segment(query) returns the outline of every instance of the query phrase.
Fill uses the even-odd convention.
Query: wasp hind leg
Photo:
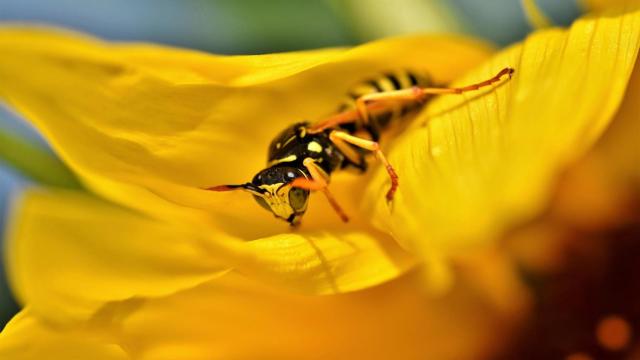
[[[312,158],[306,158],[303,162],[304,165],[313,179],[301,178],[296,178],[291,184],[291,186],[308,190],[317,190],[322,191],[325,196],[334,210],[336,212],[343,222],[348,222],[349,218],[348,217],[337,202],[331,193],[328,188],[328,177],[320,167],[316,163]]]
[[[386,195],[386,199],[390,202],[393,198],[398,186],[398,176],[391,164],[390,164],[381,150],[379,145],[377,142],[361,138],[339,131],[332,131],[330,134],[330,140],[339,148],[340,148],[338,144],[342,143],[343,144],[347,143],[374,152],[376,156],[382,163],[385,167],[391,181],[391,186]]]
[[[465,86],[453,88],[441,87],[421,87],[415,86],[411,88],[391,91],[373,93],[364,95],[356,100],[356,108],[360,118],[364,124],[370,123],[370,114],[372,103],[381,102],[411,102],[420,103],[424,102],[429,95],[454,94],[461,94],[465,92],[476,90],[490,85],[501,80],[503,76],[507,75],[511,77],[515,70],[507,67],[503,69],[491,78],[483,81]]]
[[[370,122],[371,113],[379,112],[383,112],[388,109],[388,105],[383,104],[387,102],[414,103],[419,104],[425,101],[428,95],[455,94],[461,94],[465,92],[476,90],[499,81],[506,75],[510,77],[516,71],[512,68],[507,67],[503,69],[490,79],[465,86],[455,88],[439,87],[421,87],[415,86],[411,88],[391,91],[379,92],[364,95],[356,100],[356,109],[342,112],[327,118],[309,127],[309,133],[316,133],[345,124],[360,122],[366,127]]]

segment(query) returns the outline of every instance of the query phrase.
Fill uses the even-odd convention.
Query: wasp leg
[[[356,165],[357,168],[364,172],[366,169],[366,164],[363,155],[359,153],[346,142],[342,139],[334,136],[333,138],[330,137],[331,142],[339,149],[349,161]]]
[[[493,77],[484,81],[462,87],[450,88],[427,88],[415,87],[407,89],[373,93],[364,95],[356,100],[356,108],[364,124],[368,124],[369,120],[369,112],[372,110],[371,103],[376,102],[388,102],[392,101],[403,102],[423,102],[428,95],[451,94],[461,94],[468,91],[477,90],[483,87],[488,86],[500,80],[503,76],[507,75],[511,77],[515,70],[511,68],[505,68]]]
[[[341,141],[357,146],[375,153],[376,157],[383,163],[387,171],[391,181],[391,187],[386,195],[386,199],[390,202],[393,198],[398,186],[398,177],[394,169],[388,161],[380,149],[379,144],[376,142],[364,139],[339,131],[332,131],[330,134],[330,140],[335,143]]]
[[[306,158],[303,163],[311,175],[312,179],[300,178],[296,178],[291,184],[291,186],[308,190],[321,190],[331,205],[343,222],[348,222],[349,218],[348,217],[339,205],[331,193],[328,188],[328,177],[322,169],[318,166],[314,160],[310,158]]]
[[[505,75],[511,76],[515,70],[511,68],[505,68],[493,77],[487,80],[466,86],[454,88],[437,88],[433,87],[427,88],[415,87],[407,89],[374,93],[364,95],[356,100],[356,109],[342,112],[321,121],[309,127],[309,133],[318,133],[342,124],[352,123],[362,121],[365,125],[369,123],[370,113],[383,112],[389,107],[381,103],[390,101],[405,102],[415,102],[419,103],[424,101],[428,95],[451,94],[460,94],[469,91],[476,90],[494,83],[500,80]]]
[[[310,134],[318,133],[330,128],[332,128],[342,124],[347,124],[356,122],[360,120],[360,116],[358,110],[351,110],[347,111],[344,111],[323,120],[317,123],[312,125],[307,129]]]

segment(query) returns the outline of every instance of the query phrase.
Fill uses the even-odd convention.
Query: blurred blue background
[[[193,0],[183,1],[161,0],[58,0],[54,1],[32,0],[0,0],[0,21],[40,23],[66,27],[93,34],[109,40],[154,42],[197,49],[224,54],[252,54],[333,46],[351,45],[386,36],[417,32],[453,32],[472,35],[503,46],[522,38],[531,30],[519,0],[308,0],[304,1],[290,0]],[[38,134],[8,109],[0,106],[0,230],[5,228],[10,201],[18,196],[22,188],[35,184],[50,186],[78,186]],[[576,0],[538,0],[539,8],[558,25],[567,25],[582,12]],[[18,310],[7,285],[4,270],[0,270],[0,328]],[[38,175],[32,167],[36,162],[46,164],[53,174],[49,176]],[[29,151],[19,150],[23,156],[15,159],[16,148],[25,148]]]

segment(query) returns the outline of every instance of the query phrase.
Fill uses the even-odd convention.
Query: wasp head
[[[260,206],[272,212],[276,217],[286,221],[293,225],[298,225],[307,208],[309,191],[301,188],[293,187],[292,182],[297,178],[307,178],[307,175],[301,170],[295,167],[273,166],[265,169],[259,172],[250,183],[234,185],[222,185],[206,188],[207,190],[218,191],[223,191],[242,190],[251,193]]]
[[[291,186],[291,182],[298,177],[306,177],[305,173],[299,169],[291,167],[270,167],[259,172],[253,179],[251,183],[257,191],[252,192],[255,199],[260,206],[272,212],[275,216],[288,222],[292,225],[297,225],[307,209],[309,191]]]

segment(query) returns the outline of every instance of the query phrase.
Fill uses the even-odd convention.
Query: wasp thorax
[[[307,177],[305,173],[299,169],[291,167],[270,167],[259,172],[252,181],[253,185],[261,190],[261,194],[254,194],[254,197],[260,206],[270,211],[277,217],[295,225],[306,211],[309,195],[309,191],[291,186],[291,182],[299,177]]]

